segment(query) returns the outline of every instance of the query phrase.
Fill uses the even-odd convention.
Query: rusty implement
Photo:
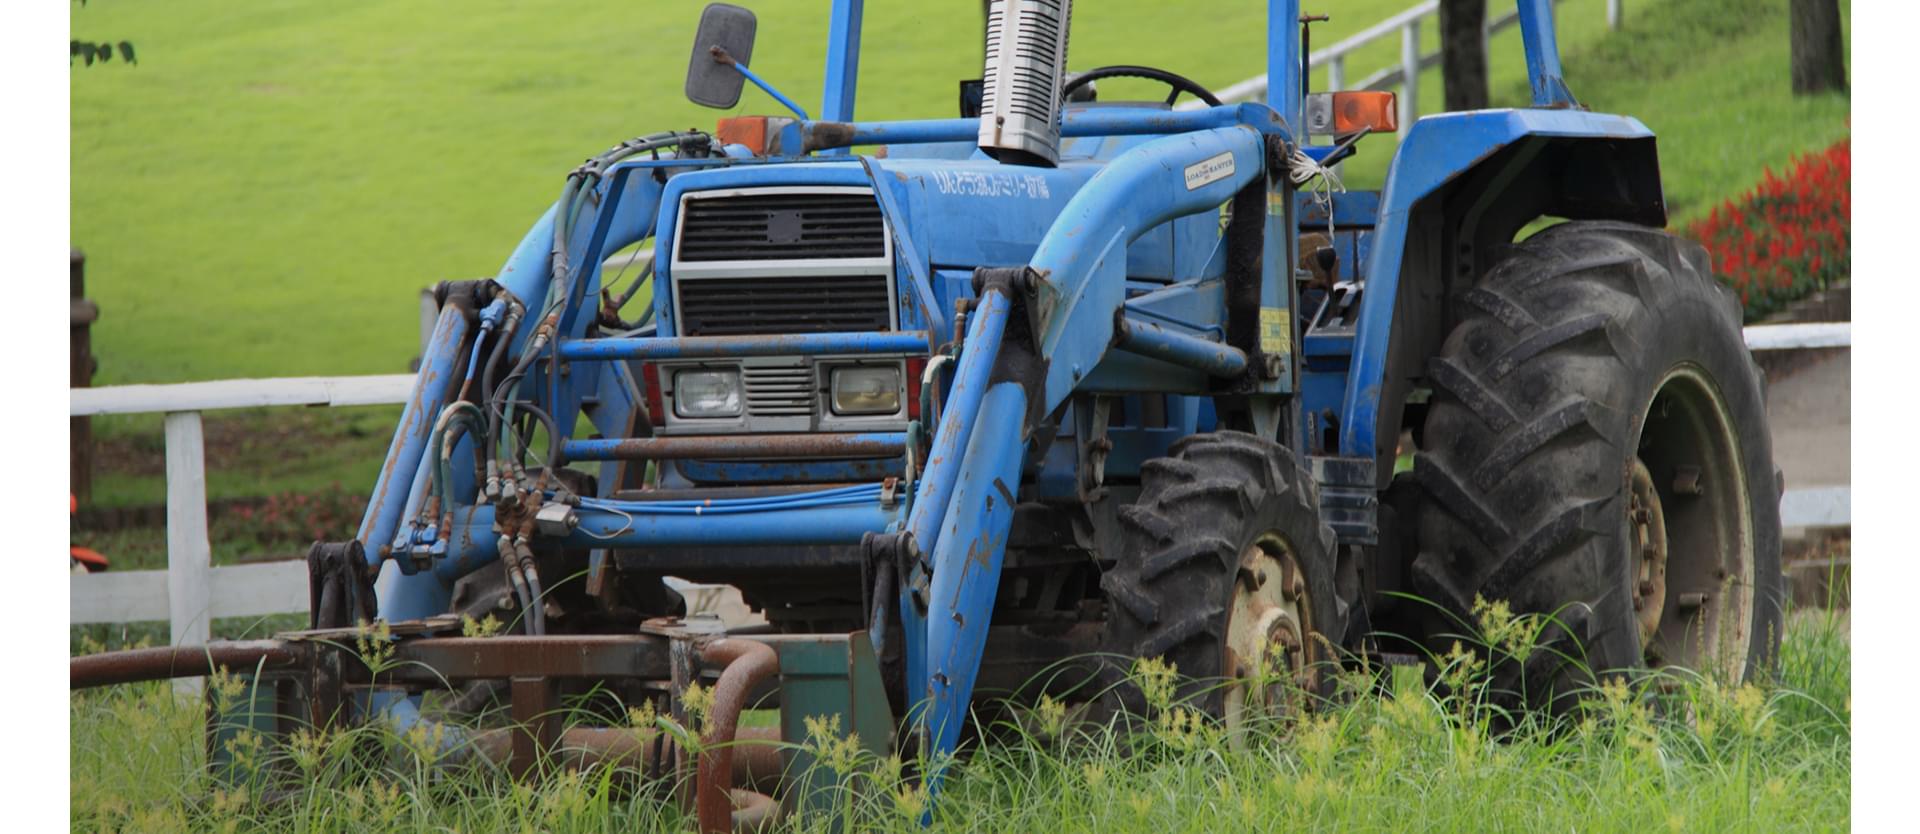
[[[112,652],[73,658],[69,665],[72,689],[222,673],[239,684],[209,688],[208,762],[223,779],[262,778],[288,784],[293,772],[243,772],[229,742],[247,731],[277,746],[301,729],[387,723],[401,733],[426,724],[445,740],[444,766],[492,766],[517,779],[537,779],[550,772],[617,767],[627,783],[651,788],[696,816],[701,832],[755,830],[817,794],[821,776],[791,740],[805,717],[827,717],[853,733],[875,754],[890,753],[894,720],[866,632],[810,635],[738,635],[673,619],[650,620],[634,634],[465,637],[448,617],[367,628],[294,631],[270,639]],[[660,716],[661,728],[676,722],[699,739],[696,750],[681,749],[674,733],[634,724],[625,708]],[[504,699],[507,723],[476,721],[474,692]],[[757,718],[741,726],[749,710],[778,711],[778,729]],[[689,711],[687,694],[700,686],[699,707]]]

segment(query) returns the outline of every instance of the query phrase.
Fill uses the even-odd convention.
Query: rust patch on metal
[[[725,665],[714,688],[707,732],[703,737],[696,786],[696,807],[700,829],[704,832],[729,832],[733,830],[733,807],[732,794],[734,746],[740,713],[751,690],[778,670],[778,658],[771,646],[751,640],[723,638],[706,644],[700,652],[702,662]]]

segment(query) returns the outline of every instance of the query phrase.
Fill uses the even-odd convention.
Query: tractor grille
[[[813,368],[808,365],[784,367],[754,367],[750,365],[743,369],[747,411],[750,416],[809,416],[813,414],[815,397]]]
[[[682,334],[690,336],[886,331],[891,326],[889,278],[884,273],[867,275],[748,278],[705,278],[677,281]]]
[[[687,199],[676,248],[676,259],[685,262],[755,260],[790,260],[876,258],[885,256],[885,227],[876,199],[869,193],[778,193]]]

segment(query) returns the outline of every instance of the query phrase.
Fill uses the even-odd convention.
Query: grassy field
[[[1341,682],[1348,698],[1299,722],[1257,726],[1244,737],[1231,737],[1159,697],[1147,732],[1123,738],[1105,726],[1073,725],[1045,703],[997,730],[1001,739],[955,764],[936,814],[936,830],[1010,832],[1390,831],[1467,832],[1606,831],[1844,831],[1850,827],[1850,647],[1846,614],[1809,611],[1790,618],[1779,669],[1759,685],[1736,686],[1684,676],[1650,678],[1592,693],[1588,709],[1563,722],[1526,721],[1501,731],[1478,668],[1457,658],[1438,661],[1452,689],[1427,689],[1416,674],[1392,676],[1384,687],[1359,674]],[[263,803],[261,789],[217,787],[203,771],[202,711],[154,684],[71,696],[72,831],[260,831],[581,832],[689,830],[692,822],[657,797],[616,790],[620,774],[607,766],[551,777],[535,785],[507,785],[489,768],[434,775],[442,756],[427,737],[371,728],[308,739],[282,763],[301,769],[311,787],[275,804]],[[818,736],[802,742],[842,774],[860,774],[868,789],[826,797],[855,817],[853,830],[913,832],[926,799],[896,761],[857,756]],[[781,830],[832,831],[819,817],[786,820]],[[261,763],[274,754],[243,741],[234,748]],[[665,728],[641,723],[636,733]]]

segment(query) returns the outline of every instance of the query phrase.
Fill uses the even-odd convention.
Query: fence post
[[[1328,64],[1328,79],[1327,88],[1329,92],[1337,92],[1343,90],[1345,85],[1344,54],[1332,56]]]
[[[1618,30],[1623,22],[1623,0],[1607,0],[1606,13],[1607,23],[1610,30]]]
[[[89,388],[97,365],[91,352],[90,326],[98,317],[99,307],[86,298],[84,277],[85,255],[75,248],[70,253],[70,388]],[[91,503],[91,468],[93,447],[89,417],[70,417],[70,491],[79,503]]]
[[[1402,93],[1399,99],[1399,130],[1403,136],[1411,127],[1418,114],[1417,102],[1420,67],[1420,56],[1419,19],[1415,18],[1408,21],[1402,31],[1401,61],[1403,78]]]
[[[419,298],[420,336],[420,345],[419,352],[409,364],[409,371],[418,371],[431,343],[433,333],[437,325],[439,314],[439,305],[434,288],[430,287],[421,289]]]
[[[171,644],[204,644],[210,635],[210,604],[211,560],[206,505],[204,440],[201,415],[197,412],[172,412],[165,415],[168,562],[167,581]],[[176,680],[175,691],[196,695],[202,690],[199,679]]]

